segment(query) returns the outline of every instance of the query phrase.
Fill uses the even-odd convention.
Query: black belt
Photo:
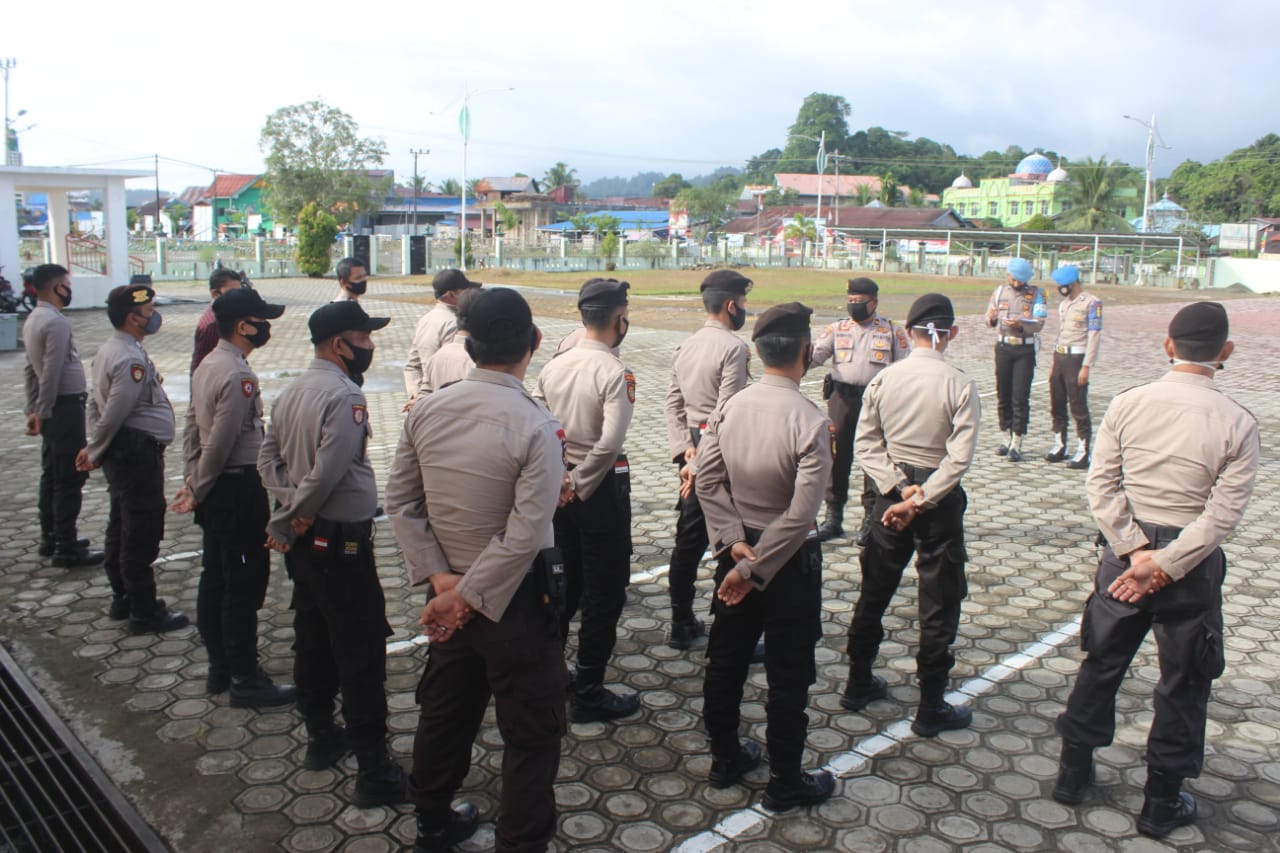
[[[1173,526],[1150,524],[1137,519],[1137,522],[1147,536],[1153,549],[1166,546],[1175,540],[1181,535],[1184,528]]]
[[[72,400],[83,404],[87,399],[87,392],[78,392],[80,393],[66,394],[61,394],[56,397],[56,401]]]
[[[223,468],[222,475],[242,476],[248,474],[257,472],[256,465],[242,465]]]
[[[372,520],[339,522],[317,516],[310,532],[316,537],[331,540],[371,541],[373,524]]]
[[[867,386],[853,383],[848,383],[842,382],[833,378],[833,390],[843,396],[856,396],[862,394]]]
[[[915,485],[922,485],[931,476],[935,473],[937,469],[920,467],[915,466],[904,463],[896,463],[896,466],[910,484]]]

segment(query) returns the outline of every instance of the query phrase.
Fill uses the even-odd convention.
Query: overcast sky
[[[10,114],[18,128],[27,165],[93,164],[153,154],[234,173],[263,170],[258,138],[266,115],[278,107],[319,97],[353,115],[364,134],[383,137],[399,180],[412,174],[411,147],[431,150],[418,166],[431,182],[462,176],[462,147],[456,119],[465,85],[477,93],[473,100],[468,177],[525,172],[538,178],[557,160],[568,162],[583,180],[648,170],[696,175],[784,144],[784,135],[804,97],[815,90],[844,96],[852,104],[851,130],[877,125],[950,144],[965,155],[1010,145],[1054,149],[1071,158],[1104,155],[1142,165],[1147,131],[1122,115],[1156,116],[1167,150],[1157,150],[1155,172],[1163,177],[1184,159],[1212,160],[1279,128],[1268,88],[1280,67],[1266,5],[1254,0],[1135,2],[1131,0],[1073,0],[1069,2],[780,3],[775,0],[652,0],[643,3],[393,0],[365,3],[118,3],[113,2],[8,3],[0,36],[0,56],[18,60],[10,79]],[[209,181],[210,172],[160,161],[160,183],[166,190]],[[151,160],[111,164],[151,170]]]

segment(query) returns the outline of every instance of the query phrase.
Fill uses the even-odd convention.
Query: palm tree
[[[461,184],[455,179],[450,178],[441,182],[440,187],[441,194],[448,196],[460,196],[462,192]]]
[[[570,187],[575,189],[581,185],[576,176],[576,169],[569,168],[566,163],[557,161],[546,173],[543,179],[543,189],[546,193],[562,187]]]
[[[865,183],[859,183],[855,189],[857,206],[865,207],[873,200],[874,194],[869,184]]]
[[[791,223],[787,224],[782,234],[786,240],[798,239],[802,241],[817,242],[817,229],[815,221],[807,218],[802,215],[796,215]]]
[[[900,199],[899,185],[893,173],[891,172],[885,174],[882,180],[879,195],[879,199],[884,206],[891,207],[898,206]]]
[[[1072,167],[1065,200],[1071,204],[1071,209],[1063,213],[1058,224],[1061,230],[1090,232],[1111,231],[1131,231],[1129,223],[1117,210],[1121,205],[1117,197],[1119,191],[1130,184],[1131,176],[1127,167],[1108,161],[1104,155],[1097,160],[1088,158]]]

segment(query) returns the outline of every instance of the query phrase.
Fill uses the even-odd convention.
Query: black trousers
[[[816,539],[806,542],[763,590],[753,589],[737,606],[730,607],[714,597],[712,607],[714,621],[710,631],[704,687],[703,713],[713,756],[728,758],[738,754],[740,710],[750,659],[762,632],[765,640],[765,668],[768,685],[766,739],[772,774],[790,779],[799,774],[808,721],[806,712],[808,689],[816,680],[815,647],[821,633],[822,553]],[[716,589],[736,563],[728,554],[720,558],[715,578]],[[758,541],[759,531],[748,531],[748,542]]]
[[[149,618],[156,608],[156,589],[152,564],[158,555],[160,542],[163,537],[166,502],[164,490],[164,446],[139,431],[126,427],[119,430],[103,459],[102,467],[108,483],[109,513],[104,545],[104,568],[114,595],[128,600],[132,617]]]
[[[311,725],[331,723],[335,697],[341,691],[348,744],[357,753],[385,748],[387,705],[384,687],[386,639],[392,633],[385,617],[385,599],[376,570],[367,522],[362,525],[365,530],[344,536],[342,526],[318,518],[315,526],[297,541],[284,557],[294,588],[291,606],[294,611],[296,703],[305,720]],[[345,554],[344,541],[356,542],[352,555]],[[316,536],[329,540],[326,547],[316,541]]]
[[[89,474],[75,470],[75,460],[78,453],[86,444],[85,406],[86,394],[59,395],[56,400],[50,417],[42,422],[41,473],[38,502],[42,539],[66,546],[74,546],[78,538],[77,523],[82,504],[82,490]]]
[[[669,566],[668,581],[674,621],[692,618],[694,593],[697,572],[709,543],[705,517],[695,493],[686,498],[681,498],[678,505],[679,514]]]
[[[847,502],[850,476],[854,459],[854,446],[857,424],[860,414],[865,386],[835,382],[831,396],[828,400],[829,418],[835,431],[836,445],[831,478],[826,497],[827,502],[843,505]],[[865,513],[870,513],[874,504],[875,490],[869,477],[864,476],[861,503]]]
[[[447,641],[430,644],[426,666],[416,692],[421,712],[414,743],[413,767],[408,784],[408,798],[429,818],[446,817],[452,800],[470,769],[473,745],[491,695],[494,699],[498,728],[503,738],[501,803],[496,830],[496,850],[529,853],[545,850],[556,830],[556,807],[553,787],[558,771],[561,741],[566,728],[564,694],[566,678],[558,626],[535,592],[532,575],[517,592],[500,620],[495,622],[480,614]]]
[[[197,626],[207,652],[211,669],[228,671],[233,676],[242,677],[254,674],[257,668],[258,611],[263,606],[269,578],[270,553],[265,547],[265,530],[269,517],[268,499],[257,470],[250,465],[222,473],[205,500],[196,509],[196,520],[203,530],[203,558],[197,600]]]
[[[571,619],[581,607],[577,663],[576,690],[589,692],[603,683],[604,673],[616,643],[617,627],[625,603],[630,574],[631,538],[630,474],[610,470],[595,491],[586,500],[577,500],[557,510],[554,517],[555,540],[564,557],[567,583],[565,608],[560,627],[562,641],[567,641]]]
[[[1075,421],[1078,438],[1089,441],[1092,435],[1090,411],[1088,405],[1088,386],[1078,384],[1079,372],[1083,364],[1084,354],[1063,354],[1055,351],[1053,365],[1049,381],[1051,414],[1054,434],[1065,434],[1068,429],[1067,413],[1069,405],[1071,418]]]
[[[927,691],[929,700],[940,699],[954,661],[950,647],[956,636],[963,599],[967,592],[963,519],[968,499],[962,487],[957,486],[932,509],[918,516],[904,531],[896,533],[879,522],[885,510],[900,499],[896,490],[888,496],[877,496],[870,542],[861,553],[861,591],[848,634],[847,651],[852,669],[869,674],[884,635],[882,618],[899,585],[904,570],[914,551],[917,559],[920,642],[915,661],[923,698]]]
[[[1108,548],[1104,549],[1096,576],[1095,589],[1086,604],[1081,631],[1081,648],[1086,654],[1064,712],[1057,718],[1056,729],[1064,740],[1095,747],[1110,745],[1115,734],[1115,697],[1135,655],[1149,631],[1154,630],[1161,673],[1153,694],[1153,715],[1147,745],[1147,766],[1183,778],[1199,776],[1203,765],[1207,707],[1212,681],[1221,675],[1225,667],[1222,632],[1221,589],[1226,569],[1224,554],[1219,548],[1181,580],[1131,605],[1115,599],[1105,590],[1128,566]],[[1142,526],[1158,548],[1174,537],[1152,537],[1157,528]]]
[[[1030,391],[1035,369],[1036,347],[1032,344],[1007,344],[998,342],[995,346],[995,357],[999,428],[1002,433],[1012,432],[1018,435],[1025,435],[1028,428]]]

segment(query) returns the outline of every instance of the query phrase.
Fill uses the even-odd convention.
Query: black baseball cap
[[[241,319],[247,317],[258,317],[264,319],[276,319],[284,313],[286,306],[267,303],[257,291],[246,288],[240,288],[228,292],[213,303],[213,312],[218,319]]]
[[[527,336],[533,327],[532,313],[528,303],[520,293],[510,288],[485,288],[468,298],[466,309],[466,327],[471,337],[481,344],[498,344],[511,339]]]
[[[450,291],[481,287],[481,283],[470,281],[460,269],[449,268],[438,273],[433,278],[432,285],[435,295],[439,297]]]
[[[390,317],[370,317],[357,302],[348,300],[328,303],[312,313],[308,321],[312,343],[316,344],[347,331],[358,331],[371,332],[384,328],[390,321]],[[226,300],[225,295],[217,301]]]

